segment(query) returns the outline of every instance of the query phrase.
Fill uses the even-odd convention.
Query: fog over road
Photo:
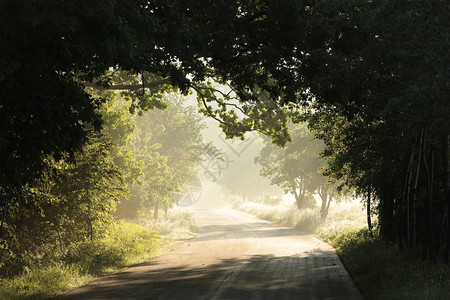
[[[269,223],[245,213],[232,210],[193,209],[199,231],[198,236],[178,247],[173,251],[150,261],[103,278],[64,295],[59,299],[363,299],[337,256],[333,248],[313,236]]]

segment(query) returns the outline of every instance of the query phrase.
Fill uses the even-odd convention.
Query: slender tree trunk
[[[1,209],[2,213],[1,212],[0,228],[0,240],[3,240],[4,234],[4,225],[6,213],[6,209],[5,207]]]
[[[88,235],[91,241],[93,241],[93,228],[91,216],[91,208],[89,204],[88,207],[87,221],[88,229]]]
[[[330,205],[332,201],[333,195],[331,194],[329,194],[328,198],[328,202],[326,207],[324,219],[327,217],[329,211]]]
[[[416,245],[417,245],[417,228],[419,225],[418,220],[417,222],[418,215],[416,211],[417,207],[417,195],[419,179],[420,172],[420,168],[422,161],[423,152],[424,144],[424,139],[425,129],[423,126],[420,135],[417,162],[417,164],[415,176],[413,190],[413,194],[412,198],[411,205],[413,209],[413,213],[412,222],[415,222],[414,223],[411,229],[413,231],[411,235],[411,244]]]
[[[430,172],[429,193],[428,204],[429,208],[428,212],[429,214],[428,219],[429,217],[430,241],[430,259],[433,260],[435,259],[437,253],[437,249],[439,249],[439,242],[435,237],[438,235],[435,235],[434,217],[433,208],[434,188],[434,182],[435,178],[434,174],[435,170],[434,165],[435,165],[434,160],[435,162],[435,152],[433,149],[431,152],[431,163],[430,161],[431,167]]]
[[[434,260],[434,249],[433,245],[434,241],[433,222],[432,204],[433,192],[433,180],[434,180],[433,176],[434,154],[434,150],[431,150],[430,157],[430,167],[427,161],[426,155],[423,155],[423,159],[427,180],[427,196],[425,218],[424,226],[425,238],[425,243],[424,247],[423,258],[425,259]]]
[[[372,229],[371,212],[371,196],[372,192],[371,190],[371,186],[369,183],[367,194],[367,210],[366,215],[367,213],[367,221],[369,233],[372,234]]]
[[[164,206],[164,218],[168,219],[167,218],[168,210],[169,206],[170,205],[166,204]]]
[[[154,208],[154,212],[153,217],[156,221],[157,220],[159,216],[158,215],[159,206],[159,202],[156,202]]]
[[[403,221],[406,226],[405,232],[402,231],[402,235],[404,235],[406,239],[406,244],[409,249],[412,244],[411,239],[412,241],[412,229],[414,217],[411,216],[413,215],[412,202],[410,196],[411,183],[413,163],[414,159],[414,149],[411,153],[408,163],[405,175],[405,180],[404,189],[402,195],[404,199],[406,214],[406,220]]]
[[[385,182],[383,190],[380,194],[379,215],[380,229],[380,233],[382,237],[385,241],[392,242],[394,241],[394,226],[393,201],[395,194],[394,188],[390,182]]]
[[[303,181],[303,179],[300,184],[300,193],[299,191],[300,199],[300,207],[303,208],[305,207],[305,198],[306,192],[305,185]]]
[[[328,188],[324,186],[319,186],[318,192],[320,197],[321,197],[321,216],[322,220],[326,220],[324,219],[326,218],[328,213],[329,204],[330,198],[329,200],[330,195],[328,193]]]
[[[412,178],[413,168],[414,155],[412,155],[411,160],[408,177],[406,198],[408,201],[407,211],[408,215],[408,234],[408,245],[410,248],[414,244],[415,238],[415,204],[413,199],[411,199],[411,182]]]
[[[321,217],[323,221],[325,219],[327,215],[326,211],[328,199],[328,196],[325,192],[325,194],[321,196],[322,203],[321,204]]]
[[[450,219],[448,214],[450,207],[450,136],[448,133],[444,141],[444,162],[445,168],[444,166],[445,171],[444,180],[444,194],[446,199],[447,205],[447,211],[446,242],[446,247],[444,257],[446,263],[449,264],[450,252]]]
[[[64,253],[63,245],[61,236],[59,224],[56,224],[55,227],[57,233],[59,246],[61,255],[65,254]]]
[[[299,194],[295,193],[294,195],[296,200],[297,206],[298,209],[302,209],[303,207],[303,205],[300,197],[302,197]]]
[[[299,185],[299,190],[297,193],[297,188],[295,182],[292,187],[292,192],[294,195],[297,205],[298,209],[302,209],[303,208],[303,204],[302,189],[301,182]]]
[[[1,213],[0,226],[0,240],[3,240],[4,236],[4,230],[7,214],[7,199],[5,191],[4,193],[0,188],[0,209]]]

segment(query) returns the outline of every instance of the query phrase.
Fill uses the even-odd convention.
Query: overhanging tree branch
[[[146,82],[141,84],[126,84],[110,85],[104,86],[91,82],[81,81],[81,85],[82,84],[86,87],[92,88],[98,90],[122,90],[135,91],[143,88],[145,89],[156,88],[166,84],[170,84],[171,82],[169,78],[163,78],[165,79],[158,80],[150,83]]]

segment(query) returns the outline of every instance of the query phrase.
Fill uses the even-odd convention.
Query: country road
[[[103,278],[65,294],[57,299],[347,299],[363,299],[336,254],[333,248],[313,236],[272,224],[245,213],[232,210],[193,209],[199,231],[198,236],[178,247],[173,251],[150,261]]]

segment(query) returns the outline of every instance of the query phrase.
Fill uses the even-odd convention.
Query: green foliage
[[[201,132],[204,127],[202,119],[193,107],[186,106],[182,96],[174,94],[167,94],[164,98],[167,105],[166,110],[154,110],[133,118],[132,121],[135,126],[135,131],[122,151],[129,154],[139,167],[141,174],[135,177],[135,181],[130,188],[131,196],[129,201],[121,201],[116,215],[124,217],[133,217],[137,216],[139,209],[143,207],[148,209],[153,207],[157,208],[164,206],[168,207],[172,206],[178,193],[182,191],[184,185],[197,177],[197,166],[202,160],[204,155],[215,150],[212,146],[204,143]]]
[[[146,135],[140,152],[110,147],[108,138],[119,143],[131,140],[132,120],[125,121],[120,113],[104,118],[110,130],[106,139],[99,135],[101,118],[98,107],[113,97],[109,90],[122,90],[121,97],[131,102],[131,112],[164,107],[162,93],[178,88],[186,95],[192,87],[196,92],[203,113],[217,119],[228,137],[242,137],[244,132],[255,129],[272,136],[274,143],[282,145],[289,141],[287,117],[308,122],[310,128],[325,144],[323,155],[329,163],[325,173],[361,194],[366,192],[376,200],[381,238],[390,241],[397,239],[403,249],[419,244],[431,261],[441,252],[448,261],[450,256],[449,201],[449,83],[450,9],[446,1],[345,0],[329,1],[215,1],[211,3],[199,0],[187,1],[43,1],[0,1],[0,93],[0,269],[26,264],[29,256],[43,259],[56,250],[45,241],[57,240],[61,252],[74,241],[65,234],[73,229],[76,241],[101,235],[118,198],[124,197],[124,179],[132,182],[143,172],[139,203],[171,203],[171,194],[180,190],[183,183],[193,177],[193,167],[199,160],[196,150],[180,151],[186,146],[184,136],[196,141],[194,132],[179,135],[178,152],[166,152],[162,136]],[[308,182],[307,172],[293,175],[301,166],[294,164],[307,156],[297,156],[293,150],[282,163],[291,179],[296,177],[301,184]],[[150,122],[146,125],[162,132],[191,127],[177,116],[172,127]],[[228,88],[224,92],[210,84],[213,79]],[[85,86],[105,92],[93,95]],[[114,122],[125,124],[121,129],[113,126]],[[274,176],[280,185],[285,178]]]
[[[157,255],[166,242],[162,239],[156,231],[134,223],[124,221],[120,221],[111,224],[108,229],[108,233],[103,237],[90,241],[83,241],[72,245],[59,262],[54,262],[46,266],[35,265],[25,269],[21,274],[9,279],[0,279],[0,298],[5,299],[43,298],[63,292],[87,282],[100,275],[118,270],[124,267],[144,261]]]
[[[149,258],[149,252],[153,255],[159,252],[159,244],[161,244],[160,238],[157,231],[151,230],[140,225],[124,221],[119,221],[112,224],[103,238],[92,241],[85,241],[72,245],[64,257],[65,263],[75,265],[79,268],[81,273],[86,273],[95,275],[99,275],[110,268],[122,267]]]
[[[446,97],[449,93],[448,84],[441,81],[441,74],[449,72],[442,69],[442,63],[448,61],[448,53],[443,49],[448,48],[450,23],[444,15],[449,11],[448,5],[441,1],[432,2],[422,1],[405,2],[391,1],[370,2],[358,1],[354,3],[358,9],[349,9],[345,5],[333,7],[320,6],[320,11],[329,17],[342,10],[349,26],[339,27],[339,35],[326,33],[327,45],[310,56],[314,63],[311,67],[318,71],[309,78],[310,90],[314,97],[305,117],[314,133],[326,143],[323,155],[330,164],[324,173],[346,184],[343,188],[352,188],[367,199],[371,196],[379,218],[380,233],[384,240],[398,241],[401,249],[411,248],[415,243],[421,244],[425,256],[432,260],[445,248],[444,255],[448,261],[450,250],[449,230],[445,226],[449,216],[441,211],[449,207],[449,199],[448,163],[449,159],[448,140],[450,108]],[[336,25],[341,22],[337,19],[331,19]]]
[[[88,238],[92,240],[103,234],[115,209],[116,203],[125,191],[121,171],[113,164],[108,144],[101,135],[96,134],[91,136],[89,143],[85,144],[82,151],[75,153],[73,163],[66,160],[56,161],[50,158],[46,160],[47,166],[47,172],[33,185],[27,186],[17,192],[15,197],[19,197],[16,206],[12,206],[6,211],[3,221],[3,230],[6,234],[0,242],[3,248],[1,266],[5,275],[13,274],[19,272],[23,267],[44,264],[64,254],[66,247],[74,242],[81,241]]]
[[[323,200],[321,210],[321,214],[324,219],[327,215],[329,204],[332,198],[334,191],[332,187],[320,173],[320,171],[326,164],[324,160],[318,156],[323,147],[322,142],[314,139],[312,134],[302,125],[291,125],[290,129],[292,136],[292,142],[288,143],[284,149],[275,146],[266,139],[266,145],[255,159],[262,167],[261,171],[261,175],[271,179],[271,183],[279,186],[283,188],[285,192],[292,193],[296,199],[298,208],[307,207],[313,194],[317,192]]]

